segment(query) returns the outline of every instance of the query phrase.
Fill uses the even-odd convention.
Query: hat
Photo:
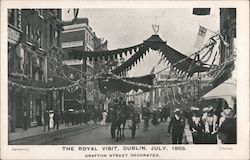
[[[178,108],[177,107],[174,111],[174,113],[176,113],[180,112],[180,109]]]
[[[190,110],[197,111],[200,109],[196,107],[191,107]]]
[[[210,110],[208,109],[210,108],[207,107],[203,108],[204,113],[205,112],[208,112]]]
[[[131,100],[127,102],[130,103],[134,104],[134,102],[135,101]]]
[[[227,118],[234,118],[234,113],[232,109],[227,109],[223,110],[224,111],[220,114],[224,117]]]

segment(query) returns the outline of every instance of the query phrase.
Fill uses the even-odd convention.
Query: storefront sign
[[[15,30],[17,29],[11,28],[9,25],[8,27],[8,42],[14,44],[17,42],[21,34],[20,31]]]

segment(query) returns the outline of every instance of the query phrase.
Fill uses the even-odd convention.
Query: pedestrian
[[[127,119],[131,119],[131,127],[130,125],[131,132],[131,136],[133,140],[135,138],[136,128],[138,121],[138,115],[135,109],[134,105],[134,101],[129,101],[128,104],[128,108],[129,112],[128,110],[129,115],[128,115]]]
[[[216,134],[217,126],[217,117],[213,112],[211,107],[207,113],[207,117],[204,119],[205,131],[205,135],[204,139],[206,144],[217,144],[217,138]]]
[[[138,119],[137,113],[134,109],[132,112],[132,118],[131,116],[132,121],[131,134],[133,140],[135,137],[136,130],[137,120],[138,122],[137,117]]]
[[[149,108],[148,110],[149,104],[148,102],[146,106],[143,106],[142,113],[142,118],[144,121],[143,129],[144,131],[148,130],[149,125],[150,113]]]
[[[107,115],[107,113],[105,109],[102,113],[102,120],[101,125],[104,126],[106,125]]]
[[[222,116],[226,118],[225,119],[222,123],[220,127],[218,129],[218,136],[221,140],[223,144],[236,144],[237,142],[237,135],[236,130],[237,128],[236,117],[233,109],[226,109],[222,112]]]
[[[53,110],[50,110],[49,113],[49,127],[51,130],[54,126],[54,120],[53,119],[54,115]]]
[[[12,117],[10,113],[8,113],[8,133],[12,132],[11,131],[12,123]]]
[[[159,124],[158,121],[157,114],[157,110],[155,109],[153,109],[152,114],[152,118],[151,123],[154,125],[158,125]]]
[[[201,113],[199,113],[199,110],[195,110],[197,111],[193,111],[192,122],[190,126],[192,134],[193,142],[195,144],[202,144],[203,142],[204,125],[204,124],[201,117]]]
[[[64,114],[65,121],[65,125],[68,126],[69,126],[70,119],[69,116],[69,111],[67,110]]]
[[[44,112],[44,133],[46,131],[46,127],[48,127],[48,132],[50,130],[49,123],[49,112],[50,111],[46,110]]]
[[[24,131],[27,131],[28,129],[28,116],[26,111],[24,111],[23,120],[23,127]]]
[[[111,124],[111,128],[110,132],[111,130],[111,135],[112,139],[115,139],[115,132],[116,126],[116,122],[118,118],[117,112],[118,104],[118,100],[116,99],[115,98],[114,103],[110,110],[110,118]]]
[[[168,133],[171,133],[172,135],[172,144],[182,144],[183,133],[184,131],[185,126],[185,122],[183,118],[180,114],[180,109],[175,109],[174,114],[175,115],[171,118],[168,128]]]
[[[53,117],[54,124],[53,128],[54,130],[56,126],[57,131],[59,128],[60,120],[60,116],[58,111],[56,110]]]

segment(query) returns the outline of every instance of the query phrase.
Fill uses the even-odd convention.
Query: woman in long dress
[[[102,119],[103,117],[101,124],[103,126],[105,126],[106,125],[107,113],[105,109],[102,113]]]
[[[205,143],[208,144],[217,144],[217,138],[216,134],[217,124],[217,117],[216,115],[211,112],[213,111],[209,111],[205,120]]]
[[[53,128],[54,126],[54,120],[53,119],[54,115],[53,110],[50,110],[49,117],[49,128]]]
[[[191,130],[193,139],[193,143],[196,144],[202,144],[203,142],[203,138],[204,124],[201,118],[201,114],[200,116],[197,110],[192,117]]]

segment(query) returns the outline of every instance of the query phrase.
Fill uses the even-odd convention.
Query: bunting
[[[80,59],[87,58],[91,61],[93,60],[97,60],[104,57],[105,60],[110,59],[116,59],[118,56],[121,57],[125,56],[127,54],[131,54],[132,56],[126,61],[121,65],[112,71],[115,74],[120,75],[121,73],[130,69],[138,63],[149,51],[149,49],[155,50],[159,50],[159,53],[161,53],[163,58],[171,64],[173,65],[174,69],[181,73],[185,72],[189,74],[189,76],[191,76],[196,72],[204,72],[209,70],[209,68],[205,67],[205,63],[200,66],[196,66],[196,60],[192,59],[193,58],[188,57],[167,45],[165,41],[162,40],[159,36],[160,35],[152,35],[151,37],[146,40],[141,44],[126,48],[119,49],[115,50],[105,51],[80,51],[72,49],[69,53],[69,57],[76,59]],[[192,64],[192,68],[193,69],[189,70],[191,64]]]

